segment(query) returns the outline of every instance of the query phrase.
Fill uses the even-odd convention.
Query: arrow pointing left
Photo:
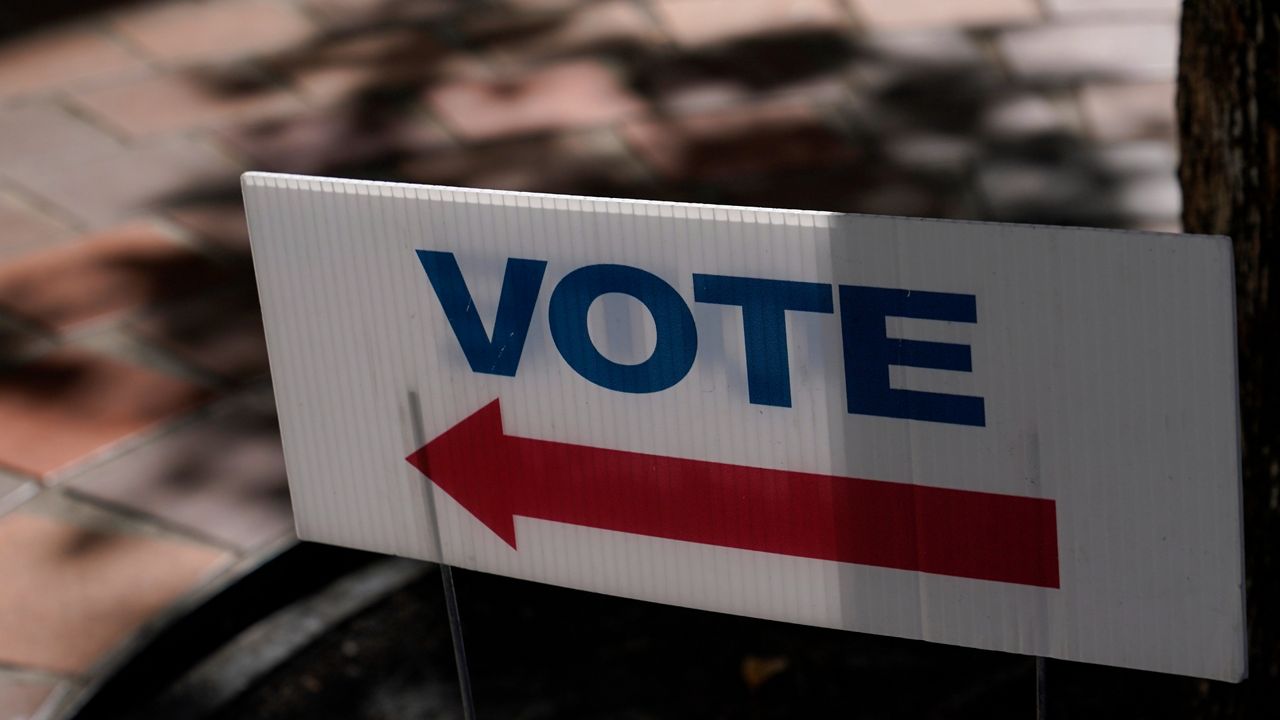
[[[517,547],[515,515],[660,538],[801,557],[1055,588],[1059,584],[1055,508],[1053,500],[726,464],[614,450],[512,436],[503,431],[500,406],[496,399],[405,458],[513,548]]]

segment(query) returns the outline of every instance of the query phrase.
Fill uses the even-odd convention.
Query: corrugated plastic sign
[[[243,182],[299,536],[576,588],[702,609],[965,646],[1231,680],[1245,673],[1240,483],[1232,260],[1226,238],[912,219],[600,199],[253,174]]]

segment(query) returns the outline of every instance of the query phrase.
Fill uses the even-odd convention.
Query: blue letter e
[[[974,426],[985,426],[984,399],[980,397],[898,389],[890,386],[889,369],[890,365],[964,372],[972,372],[971,349],[966,345],[893,338],[887,337],[885,317],[897,317],[967,323],[976,323],[976,299],[974,295],[841,285],[839,289],[846,377],[847,404],[849,413]]]
[[[512,258],[508,259],[491,338],[487,335],[453,253],[417,249],[417,255],[434,289],[452,329],[473,372],[515,377],[546,266],[545,261]]]

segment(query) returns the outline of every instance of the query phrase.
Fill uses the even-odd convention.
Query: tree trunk
[[[1280,239],[1280,55],[1280,3],[1275,0],[1185,0],[1183,9],[1178,101],[1182,160],[1180,175],[1184,196],[1183,220],[1187,232],[1230,235],[1235,254],[1242,425],[1250,660],[1250,680],[1238,689],[1214,688],[1209,694],[1210,707],[1230,715],[1280,717],[1280,515],[1276,508],[1280,497],[1280,333],[1280,283],[1269,282]]]

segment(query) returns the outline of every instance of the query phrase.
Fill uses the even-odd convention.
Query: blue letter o
[[[585,379],[611,390],[633,393],[650,393],[664,390],[678,383],[691,369],[697,350],[696,326],[690,310],[677,291],[658,276],[631,266],[608,264],[584,266],[568,274],[559,282],[550,299],[549,324],[553,341],[566,362]],[[632,365],[616,363],[601,354],[590,339],[587,323],[588,310],[597,297],[609,293],[620,293],[632,296],[644,304],[654,320],[657,338],[654,350],[645,361]]]

